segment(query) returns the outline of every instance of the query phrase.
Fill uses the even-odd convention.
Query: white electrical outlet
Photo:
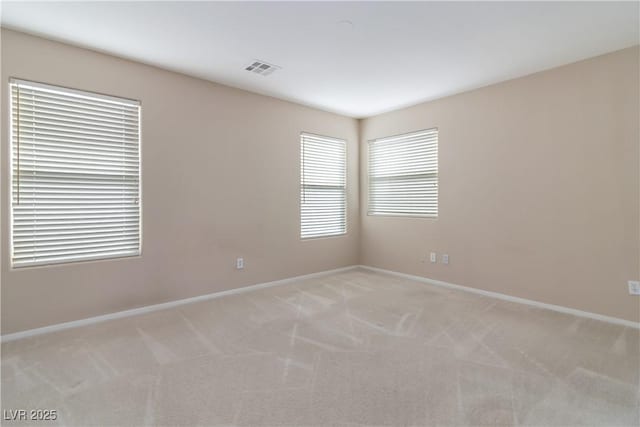
[[[449,255],[447,254],[443,254],[442,257],[442,264],[448,264],[449,262]]]
[[[243,258],[237,258],[236,263],[236,269],[243,269],[244,267],[244,262]]]
[[[430,262],[432,263],[436,263],[437,261],[437,253],[433,252],[431,252],[430,255]]]
[[[640,295],[640,281],[628,281],[629,294],[634,295]]]

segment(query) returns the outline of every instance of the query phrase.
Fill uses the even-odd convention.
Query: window
[[[430,129],[402,135],[374,140],[369,142],[369,205],[368,214],[373,215],[397,215],[437,217],[438,211],[438,129]]]
[[[346,143],[342,140],[302,133],[301,138],[301,238],[307,238],[322,237],[346,234]]]
[[[11,98],[12,182],[12,265],[19,267],[138,255],[140,251],[140,137],[139,128],[140,106],[138,102],[12,79],[10,83]]]

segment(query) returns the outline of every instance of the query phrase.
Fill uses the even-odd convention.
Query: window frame
[[[347,140],[303,131],[299,135],[299,157],[300,161],[299,168],[299,187],[298,226],[298,233],[300,240],[305,241],[317,239],[334,238],[344,236],[348,233],[348,147]],[[337,233],[309,236],[303,236],[302,231],[302,217],[303,197],[305,185],[303,181],[304,163],[303,164],[304,152],[304,136],[315,138],[328,140],[344,144],[344,156],[343,160],[344,164],[344,187],[334,186],[343,190],[344,209],[342,210],[344,219],[344,230],[339,233]]]
[[[9,77],[7,84],[8,109],[8,153],[7,157],[9,166],[7,180],[8,189],[7,193],[9,214],[8,245],[9,269],[17,271],[36,268],[55,267],[61,267],[84,263],[112,261],[141,258],[143,253],[143,191],[142,158],[143,141],[142,132],[142,100],[105,94],[98,92],[74,88],[58,84],[54,84],[14,77]],[[15,167],[13,158],[14,146],[19,142],[14,140],[14,120],[13,91],[12,86],[20,84],[37,88],[93,99],[98,99],[125,104],[138,105],[137,114],[138,136],[137,140],[138,166],[138,185],[137,190],[138,196],[137,200],[138,212],[138,245],[136,253],[89,257],[84,259],[51,260],[27,263],[16,265],[14,258],[14,195],[13,186]]]
[[[432,127],[374,139],[367,140],[367,216],[384,217],[399,217],[438,220],[440,213],[440,183],[439,160],[439,146],[440,142],[439,135],[439,127]],[[401,138],[428,132],[435,132],[436,138],[436,172],[434,173],[436,186],[436,214],[418,213],[386,212],[376,212],[371,209],[372,192],[371,180],[372,182],[371,167],[372,152],[371,148],[372,144],[378,143],[383,141]]]

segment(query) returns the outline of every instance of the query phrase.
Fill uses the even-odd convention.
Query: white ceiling
[[[1,21],[3,26],[86,47],[244,89],[355,117],[364,117],[494,83],[638,44],[639,34],[639,2],[567,2],[559,3],[525,2],[498,3],[444,2],[397,3],[389,2],[306,2],[292,3],[260,2],[88,2],[82,3],[44,2],[2,2]],[[243,70],[255,58],[283,67],[267,77]]]

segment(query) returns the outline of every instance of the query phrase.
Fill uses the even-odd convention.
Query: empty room
[[[1,400],[2,426],[640,426],[640,2],[418,2],[4,1],[0,2],[0,118]]]

